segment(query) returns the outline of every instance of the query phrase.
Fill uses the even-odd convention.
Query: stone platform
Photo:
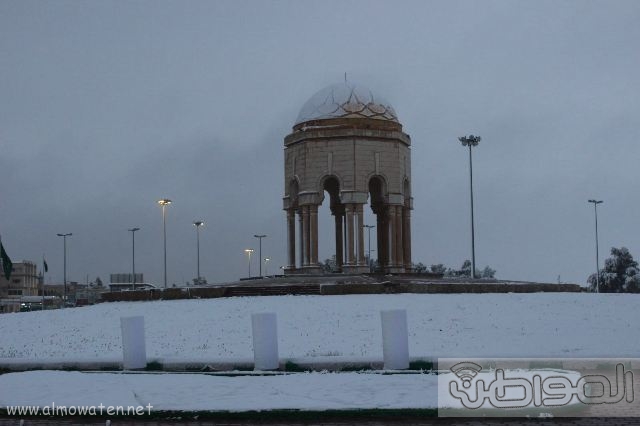
[[[562,284],[527,282],[503,280],[445,278],[430,274],[410,274],[388,275],[364,274],[355,275],[337,274],[328,274],[324,275],[292,275],[268,277],[259,277],[233,282],[190,287],[103,293],[103,301],[132,301],[230,297],[239,296],[308,295],[386,294],[409,293],[524,293],[547,292],[580,292],[584,289],[576,284]]]

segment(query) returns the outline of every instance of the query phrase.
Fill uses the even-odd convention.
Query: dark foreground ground
[[[348,425],[365,426],[378,426],[389,425],[393,426],[408,425],[422,425],[426,426],[451,425],[474,426],[497,425],[509,426],[522,425],[532,426],[536,425],[551,426],[555,425],[578,426],[611,425],[640,425],[640,418],[568,418],[546,419],[512,419],[496,418],[486,419],[434,418],[414,417],[410,417],[342,419],[310,420],[298,421],[273,419],[257,420],[182,420],[176,419],[152,420],[119,419],[111,420],[109,424],[103,419],[22,419],[14,419],[0,418],[0,426],[75,425],[104,425],[108,424],[112,426],[166,426],[181,425],[194,426],[217,425],[235,425],[239,426],[262,425],[307,426],[344,426]]]

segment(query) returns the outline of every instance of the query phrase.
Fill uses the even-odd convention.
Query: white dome
[[[295,122],[294,126],[307,121],[337,118],[370,118],[398,122],[397,116],[392,106],[383,98],[374,94],[366,87],[349,82],[345,82],[329,86],[314,94],[303,106]]]

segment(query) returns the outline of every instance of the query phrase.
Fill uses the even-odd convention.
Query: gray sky
[[[612,246],[626,246],[640,258],[638,176],[640,118],[640,1],[335,1],[331,2],[267,1],[100,1],[0,1],[0,13],[0,236],[13,260],[48,258],[50,280],[62,282],[62,240],[55,233],[73,232],[68,244],[68,279],[80,281],[131,270],[131,226],[143,228],[136,235],[136,268],[150,282],[162,284],[162,216],[156,200],[166,196],[175,202],[167,209],[168,281],[185,283],[196,275],[194,219],[207,221],[201,232],[201,271],[211,283],[247,275],[246,247],[258,248],[252,234],[264,232],[263,255],[271,257],[270,272],[285,263],[285,216],[283,210],[283,141],[304,102],[321,88],[348,78],[389,99],[412,140],[413,190],[413,261],[459,266],[470,254],[468,156],[456,137],[472,133],[483,137],[474,155],[477,266],[492,265],[502,279],[584,282],[595,267],[594,216],[588,198],[604,199],[599,211],[601,262]],[[320,257],[332,255],[330,241],[321,240]],[[319,223],[331,234],[327,207]]]

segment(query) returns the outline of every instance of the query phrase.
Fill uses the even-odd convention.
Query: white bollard
[[[408,331],[406,310],[399,309],[397,310],[387,310],[381,311],[382,332],[383,346],[384,368],[394,370],[409,369]]]
[[[271,370],[278,369],[279,365],[277,334],[277,318],[275,313],[254,313],[252,316],[253,348],[254,352],[254,370]]]
[[[144,316],[135,316],[133,317],[121,317],[122,342],[123,350],[123,369],[140,369],[145,368],[147,364],[145,343]]]

